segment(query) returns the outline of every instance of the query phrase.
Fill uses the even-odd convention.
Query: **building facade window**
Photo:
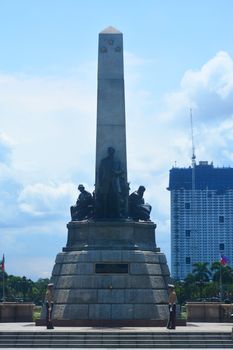
[[[224,250],[224,243],[220,243],[219,246],[219,250],[222,251]]]
[[[220,215],[222,216],[219,216],[219,223],[224,223],[224,216]]]

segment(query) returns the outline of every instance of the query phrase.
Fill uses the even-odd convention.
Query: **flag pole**
[[[222,277],[222,265],[220,262],[220,278],[219,282],[220,286],[220,302],[222,302],[223,296],[223,292]]]
[[[0,261],[0,265],[2,272],[3,276],[2,277],[2,301],[5,302],[5,258],[3,253],[3,257],[1,263]]]
[[[223,300],[223,280],[222,282],[223,276],[223,266],[224,266],[228,263],[228,259],[225,255],[224,256],[222,252],[221,255],[220,262],[219,279],[220,296],[220,302],[224,301]],[[221,242],[220,247],[222,251],[224,249],[224,245],[222,249],[222,245],[223,245]]]
[[[3,289],[2,293],[3,297],[2,300],[3,298],[3,302],[5,302],[5,271],[4,270],[2,271],[3,275]]]

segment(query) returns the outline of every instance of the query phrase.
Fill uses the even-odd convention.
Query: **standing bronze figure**
[[[97,218],[112,219],[118,219],[123,217],[125,208],[126,192],[124,175],[124,171],[122,169],[120,161],[116,159],[115,154],[115,150],[113,147],[109,147],[107,151],[108,153],[107,157],[102,159],[100,164],[99,171],[98,183],[99,183],[98,191],[96,194],[96,214]]]

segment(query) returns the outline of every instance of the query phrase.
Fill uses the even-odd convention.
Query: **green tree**
[[[219,263],[221,262],[214,262],[209,269],[208,263],[199,262],[193,265],[193,272],[187,275],[184,281],[176,281],[175,284],[179,304],[183,304],[188,301],[196,301],[204,297],[209,300],[213,300],[214,298],[219,297],[220,285],[219,283],[220,279],[220,270],[221,268],[222,280],[224,287],[224,292],[225,296],[229,301],[233,302],[233,269],[229,266],[224,266]]]
[[[211,281],[209,283],[205,284],[204,288],[204,292],[207,299],[207,300],[212,301],[216,300],[217,297],[218,299],[219,288],[219,284],[215,282]]]
[[[183,287],[185,291],[185,295],[186,301],[192,301],[197,300],[198,296],[198,288],[196,283],[196,279],[194,275],[195,274],[189,273],[184,280],[184,282]]]
[[[213,274],[212,276],[213,280],[214,281],[219,282],[220,280],[220,274],[221,272],[222,279],[222,283],[225,284],[229,284],[233,283],[233,269],[228,265],[223,265],[219,262],[213,262],[211,266],[211,270]]]
[[[47,278],[43,279],[41,278],[37,280],[38,281],[34,283],[33,296],[33,301],[38,305],[42,305],[44,300],[44,298],[48,283],[49,283],[49,279]]]
[[[192,273],[193,273],[196,280],[197,281],[209,282],[211,275],[211,273],[208,267],[209,263],[205,262],[206,263],[200,262],[196,262],[198,263],[194,263],[193,266],[194,267]]]
[[[45,292],[50,279],[40,279],[36,282],[34,282],[30,279],[29,279],[24,276],[23,277],[17,276],[9,275],[5,272],[5,295],[7,301],[18,301],[23,302],[21,301],[33,302],[38,305],[42,305],[44,298]],[[2,299],[2,273],[0,279],[0,299]]]
[[[211,275],[211,273],[208,267],[209,264],[206,261],[205,263],[201,262],[198,262],[193,264],[193,274],[196,281],[196,283],[199,287],[199,297],[201,301],[203,298],[203,293],[204,287],[207,282],[209,282]]]
[[[211,265],[211,269],[213,274],[213,281],[219,285],[219,289],[220,297],[221,300],[225,299],[232,300],[232,297],[231,286],[233,282],[233,269],[228,265],[223,265],[219,262],[215,262]]]

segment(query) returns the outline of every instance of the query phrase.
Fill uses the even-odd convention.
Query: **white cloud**
[[[11,150],[14,143],[13,142],[8,135],[3,132],[0,131],[0,166],[8,165],[10,163],[11,157]]]
[[[232,94],[233,86],[233,63],[232,59],[227,52],[220,51],[222,52],[217,53],[215,57],[211,59],[205,64],[202,67],[199,71],[194,71],[190,70],[186,72],[181,82],[181,86],[184,91],[190,95],[200,95],[200,93],[206,90],[210,94],[214,93],[219,96],[222,100],[226,100],[229,95]]]
[[[165,118],[170,123],[175,123],[179,126],[183,124],[186,118],[189,108],[193,108],[195,119],[199,123],[215,123],[230,116],[233,110],[233,61],[227,52],[219,52],[198,70],[190,70],[185,73],[181,81],[181,87],[179,91],[173,92],[166,95],[165,100],[168,109],[160,116]]]
[[[1,107],[8,106],[10,111],[15,112],[17,109],[19,113],[27,112],[28,117],[34,119],[35,112],[42,114],[43,113],[50,114],[54,112],[73,111],[84,113],[84,114],[93,112],[93,103],[95,102],[92,94],[93,90],[90,91],[89,84],[85,84],[85,80],[80,83],[75,77],[71,78],[59,78],[54,76],[42,77],[33,77],[20,74],[12,76],[0,74],[0,88],[1,94],[0,101]]]
[[[0,247],[1,251],[5,256],[6,273],[22,276],[24,275],[35,280],[41,277],[50,277],[57,253],[62,252],[62,247],[66,246],[67,234],[66,224],[68,220],[68,216],[66,220],[63,218],[45,222],[38,223],[38,221],[24,222],[21,228],[19,225],[9,227],[1,228],[0,241]]]
[[[75,185],[71,183],[64,183],[59,185],[53,184],[51,185],[39,183],[34,184],[26,186],[19,195],[18,199],[19,207],[21,211],[35,216],[46,216],[50,214],[63,216],[65,212],[69,210],[69,205],[74,199],[74,195],[76,191]]]
[[[22,276],[24,275],[29,278],[36,280],[39,278],[50,278],[51,276],[51,272],[55,261],[54,257],[36,256],[30,257],[24,256],[19,257],[15,258],[10,256],[10,260],[6,261],[6,268],[8,267],[8,263],[10,264],[11,272],[12,270],[11,274],[18,276]],[[30,275],[29,277],[27,273],[28,269],[28,266],[30,266]]]
[[[130,135],[133,147],[128,149],[132,155],[134,151],[137,155],[137,159],[143,160],[143,156],[145,161],[137,164],[144,169],[152,168],[154,165],[161,170],[164,166],[172,165],[176,160],[179,164],[187,165],[189,161],[191,153],[191,139],[189,108],[193,107],[194,133],[197,155],[201,157],[208,157],[215,162],[221,164],[229,159],[221,156],[231,149],[231,145],[233,132],[232,128],[233,106],[233,59],[225,52],[221,52],[202,66],[199,70],[186,72],[181,81],[181,85],[180,89],[165,96],[163,112],[147,118],[143,116],[143,110],[139,110],[141,114],[136,121],[138,124],[141,119],[141,124],[139,128],[133,127],[133,134]]]
[[[1,127],[3,131],[9,135],[17,145],[12,152],[12,161],[17,170],[21,181],[44,181],[45,176],[52,181],[57,178],[58,182],[62,176],[67,181],[72,180],[73,173],[82,168],[83,173],[92,153],[94,158],[95,117],[96,113],[96,94],[93,82],[84,78],[80,80],[78,75],[69,78],[47,77],[34,77],[21,75],[11,76],[0,74],[0,91]]]

